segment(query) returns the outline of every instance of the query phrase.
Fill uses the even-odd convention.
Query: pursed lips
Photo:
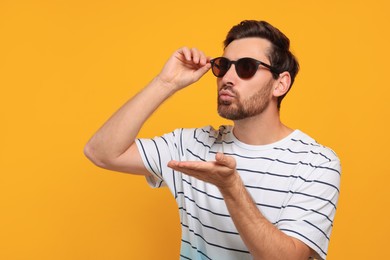
[[[223,101],[231,101],[235,96],[235,94],[227,89],[223,89],[221,90],[220,90],[218,95],[220,100]]]

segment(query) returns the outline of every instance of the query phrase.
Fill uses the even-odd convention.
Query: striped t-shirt
[[[253,259],[240,237],[230,216],[221,194],[217,187],[171,169],[166,165],[170,160],[185,161],[213,161],[218,151],[235,158],[238,172],[245,186],[262,214],[281,231],[302,241],[325,259],[339,195],[340,171],[340,161],[332,150],[319,144],[303,132],[296,130],[280,141],[267,145],[250,145],[240,142],[233,134],[233,126],[221,126],[218,131],[209,126],[203,128],[187,129],[178,129],[168,134],[150,139],[137,139],[136,142],[146,168],[152,173],[153,177],[148,179],[148,183],[154,187],[168,186],[178,204],[182,230],[181,259]]]

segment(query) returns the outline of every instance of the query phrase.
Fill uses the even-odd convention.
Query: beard
[[[235,99],[232,101],[222,101],[218,96],[218,114],[222,117],[226,119],[233,120],[240,120],[258,115],[262,113],[269,106],[270,100],[270,92],[272,88],[272,82],[268,82],[266,85],[257,92],[248,98],[244,100],[240,101],[240,95],[230,87],[230,91],[235,94]]]

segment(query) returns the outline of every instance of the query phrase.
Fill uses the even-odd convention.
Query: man
[[[289,39],[277,29],[264,21],[243,21],[231,29],[226,38],[223,56],[212,60],[198,49],[181,48],[174,53],[157,76],[140,92],[114,114],[91,139],[85,148],[85,155],[98,166],[112,170],[144,175],[152,187],[168,186],[175,197],[179,208],[182,230],[181,259],[308,259],[312,257],[325,258],[339,194],[340,162],[332,150],[320,145],[301,131],[288,128],[280,120],[280,103],[291,87],[299,67],[295,58],[289,50]],[[135,139],[145,121],[171,95],[199,80],[210,68],[217,78],[218,96],[218,112],[222,117],[233,120],[235,126],[221,126],[218,130],[208,127],[189,129],[178,129],[166,135],[152,139]]]

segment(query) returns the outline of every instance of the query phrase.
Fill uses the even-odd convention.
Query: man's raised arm
[[[158,76],[157,76],[140,92],[127,102],[115,113],[111,117],[92,137],[85,146],[84,151],[85,155],[95,164],[100,167],[111,170],[144,175],[148,175],[149,173],[144,166],[135,144],[135,140],[142,126],[151,115],[163,102],[177,91],[188,86],[197,81],[210,69],[210,59],[204,55],[204,53],[194,48],[190,49],[185,47],[176,51],[167,62]]]

